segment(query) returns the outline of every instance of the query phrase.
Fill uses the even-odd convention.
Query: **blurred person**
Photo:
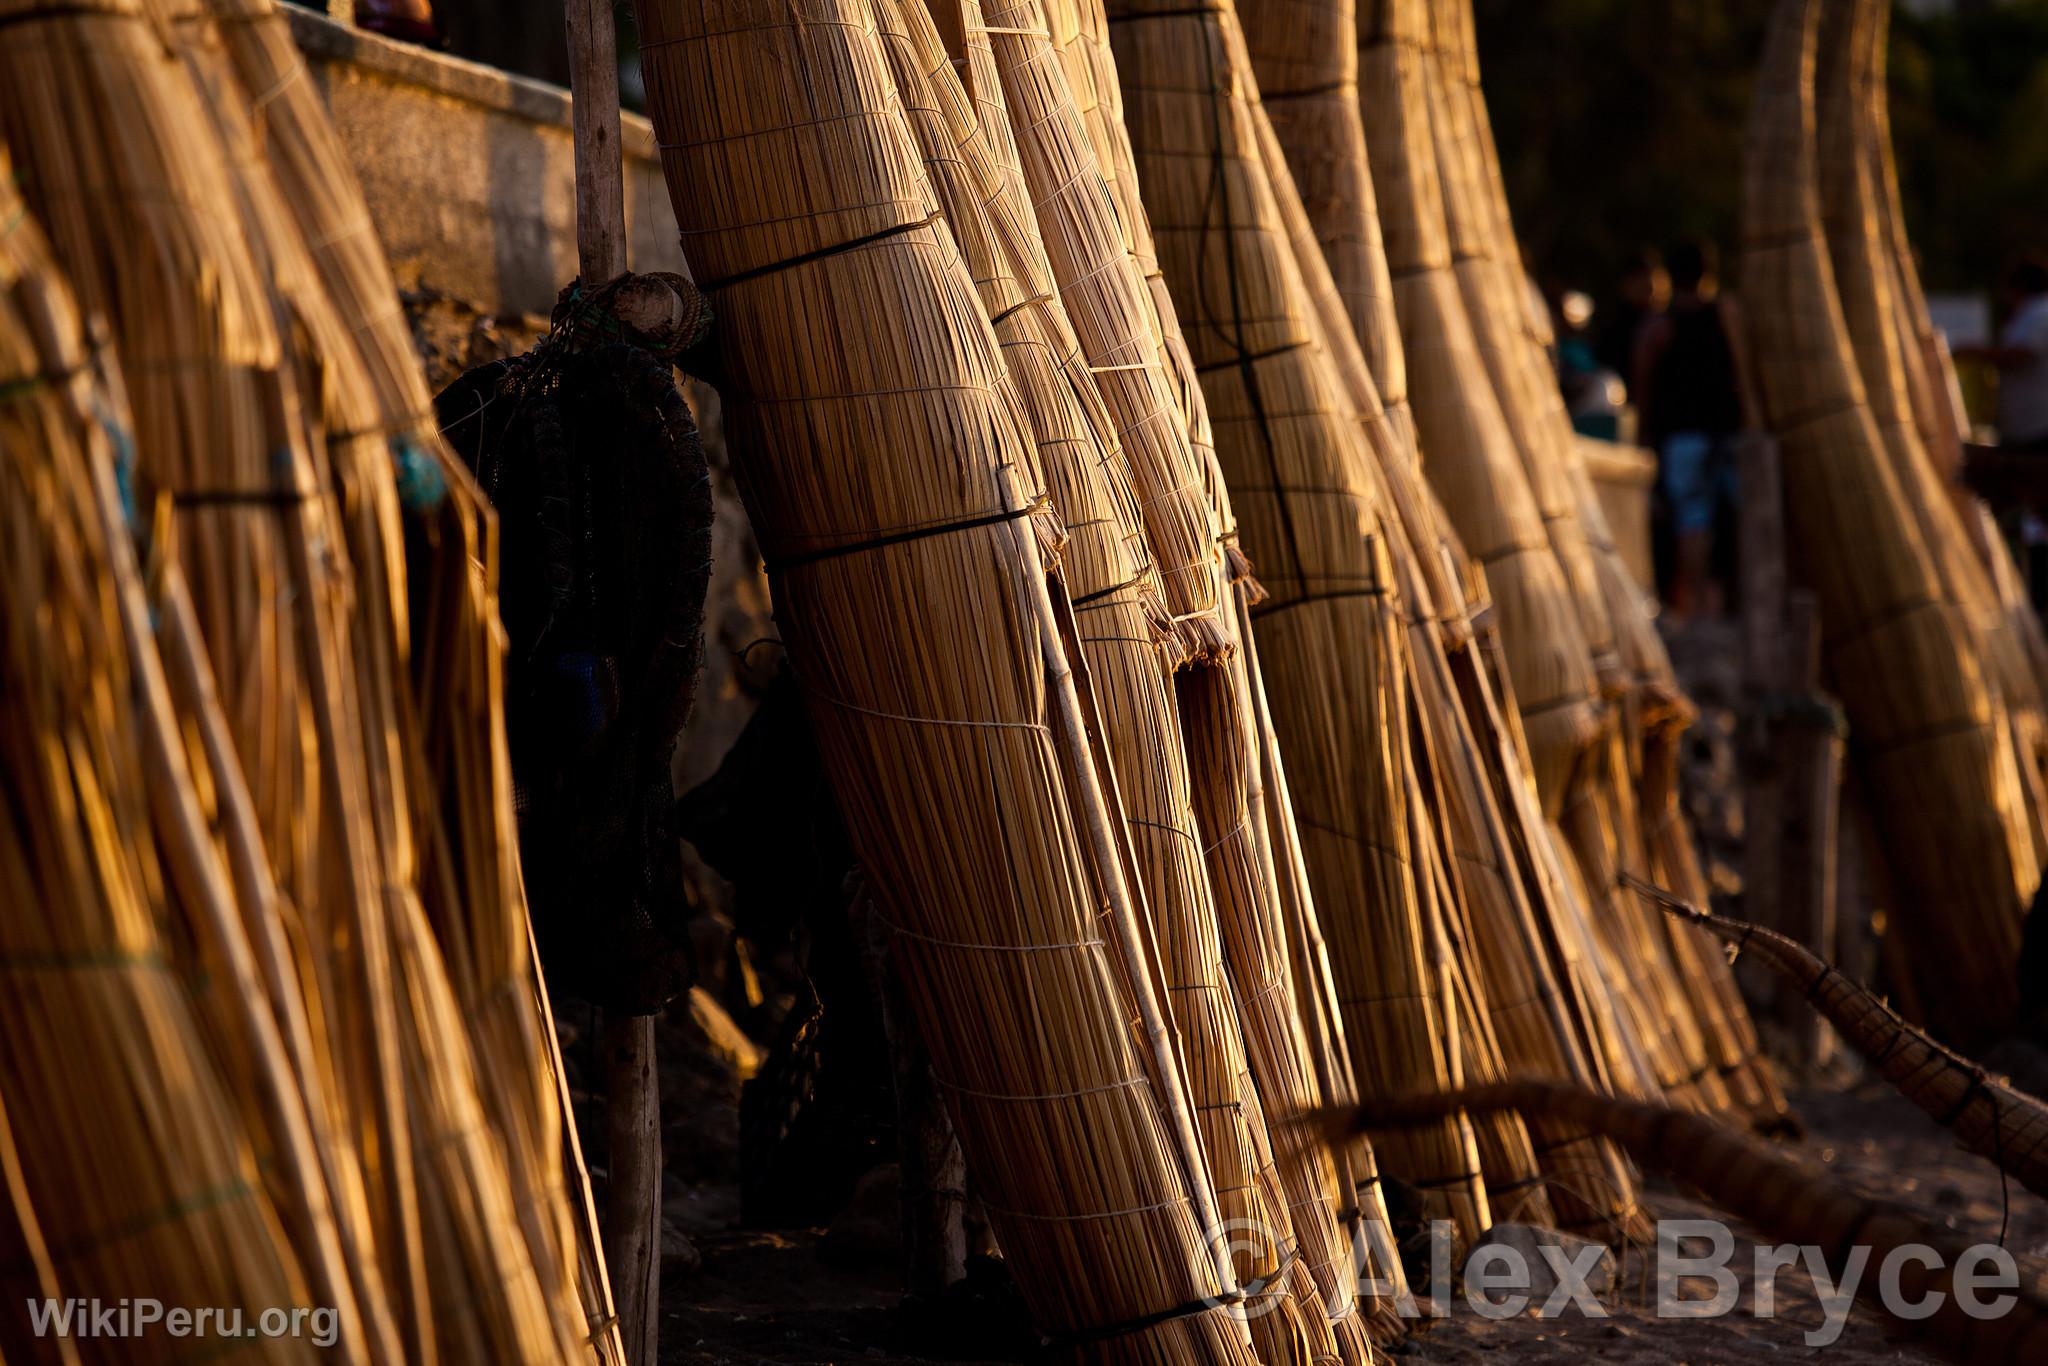
[[[1627,257],[1617,286],[1615,307],[1604,313],[1594,336],[1594,353],[1604,367],[1624,376],[1631,374],[1636,345],[1644,326],[1663,311],[1671,294],[1671,283],[1662,255],[1652,247],[1639,248]]]
[[[1675,616],[1722,614],[1726,588],[1715,576],[1716,520],[1732,519],[1736,499],[1735,436],[1760,427],[1760,410],[1748,380],[1737,301],[1719,290],[1712,245],[1689,240],[1673,247],[1665,256],[1672,292],[1668,306],[1645,324],[1639,336],[1632,365],[1634,397],[1642,417],[1644,442],[1655,452],[1673,540],[1673,564],[1668,598]]]
[[[1579,290],[1563,290],[1553,306],[1553,329],[1557,340],[1553,356],[1560,388],[1575,431],[1610,442],[1620,438],[1620,414],[1625,402],[1625,389],[1619,377],[1598,358],[1594,329],[1595,305],[1589,294]]]
[[[2008,274],[2001,297],[2007,319],[1995,345],[1958,347],[1955,358],[1988,363],[1998,370],[1997,403],[2000,444],[2006,448],[2048,452],[2048,264],[2033,256],[2021,259]]]

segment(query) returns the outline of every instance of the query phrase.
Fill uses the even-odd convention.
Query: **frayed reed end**
[[[1266,601],[1270,595],[1257,578],[1252,562],[1234,538],[1222,541],[1227,582],[1241,590],[1248,605],[1256,606]]]
[[[1173,624],[1182,642],[1185,655],[1180,667],[1189,667],[1226,664],[1236,651],[1237,641],[1234,633],[1218,612],[1211,611],[1175,618]]]

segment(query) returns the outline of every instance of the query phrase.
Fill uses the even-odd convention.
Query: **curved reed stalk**
[[[1374,1128],[1393,1123],[1428,1122],[1452,1106],[1502,1108],[1567,1115],[1622,1142],[1642,1165],[1665,1171],[1704,1191],[1716,1205],[1745,1219],[1780,1241],[1820,1247],[1831,1264],[1839,1266],[1854,1247],[1866,1248],[1872,1262],[1883,1263],[1896,1248],[1930,1246],[1940,1255],[1936,1269],[1911,1256],[1902,1261],[1898,1289],[1905,1302],[1918,1304],[1939,1293],[1939,1302],[1926,1317],[1897,1320],[1903,1329],[1921,1334],[1954,1359],[1971,1363],[2031,1363],[2048,1353],[2048,1301],[2037,1288],[2021,1288],[2010,1310],[1995,1318],[1967,1311],[1952,1292],[1952,1274],[1971,1244],[1903,1206],[1869,1199],[1786,1155],[1784,1150],[1709,1117],[1539,1082],[1517,1082],[1494,1087],[1372,1104],[1336,1123]],[[1879,1292],[1879,1278],[1866,1276],[1860,1283],[1874,1306],[1890,1312]]]
[[[1857,149],[1878,189],[1876,208],[1893,308],[1887,325],[1894,329],[1916,424],[1930,457],[1945,476],[1953,478],[1959,469],[1969,426],[1951,358],[1931,315],[1907,229],[1891,131],[1886,76],[1889,51],[1890,5],[1885,3],[1858,20],[1866,50],[1855,58],[1867,73],[1864,140]]]
[[[1109,817],[1095,788],[1071,672],[1044,575],[1056,528],[1030,496],[1035,459],[1026,419],[952,237],[940,219],[870,14],[853,0],[807,0],[793,8],[758,0],[643,4],[641,30],[651,101],[687,254],[726,322],[727,420],[751,517],[772,564],[779,616],[856,848],[873,876],[953,1117],[1003,1246],[1038,1321],[1096,1361],[1250,1361],[1245,1328],[1222,1298],[1232,1289],[1203,1242],[1210,1214],[1199,1152],[1177,1152],[1165,1122],[1181,1099],[1171,1067],[1149,1076],[1125,1024],[1134,997],[1159,1044],[1144,978],[1113,973],[1095,908],[1095,880],[1111,891],[1111,930],[1134,942],[1119,862],[1083,859],[1084,838],[1100,847]]]
[[[157,1297],[172,1305],[302,1306],[327,1295],[352,1337],[340,1357],[366,1362],[362,1326],[311,1144],[274,1032],[249,1073],[268,1089],[281,1169],[273,1182],[259,1169],[248,1116],[216,1062],[215,1019],[188,992],[191,964],[172,936],[193,930],[237,970],[250,1022],[263,1020],[262,992],[231,917],[181,925],[168,900],[184,892],[180,853],[199,859],[216,888],[227,879],[202,823],[198,842],[160,855],[155,820],[180,797],[193,815],[200,804],[188,773],[160,771],[158,760],[184,763],[133,545],[125,495],[127,420],[114,377],[86,347],[82,320],[9,176],[0,202],[0,509],[4,509],[10,610],[0,617],[0,881],[9,911],[0,918],[0,1022],[10,1042],[0,1069],[0,1109],[37,1120],[6,1131],[7,1236],[35,1258],[26,1268],[38,1291],[64,1296]],[[271,1343],[274,1359],[315,1361],[317,1349],[304,1341]],[[78,1357],[37,1341],[24,1359]],[[15,1309],[6,1339],[25,1331],[25,1314]],[[284,1225],[297,1217],[308,1259]]]
[[[1641,894],[1675,918],[1702,927],[1741,952],[1759,959],[1794,985],[1847,1042],[1909,1100],[1953,1133],[1963,1148],[1988,1159],[2038,1195],[2048,1196],[2048,1106],[1908,1023],[1881,998],[1796,942],[1765,927],[1704,911],[1696,904],[1644,885]]]
[[[1935,1027],[1962,1042],[1988,1037],[2009,1021],[2017,998],[2012,978],[2022,910],[2040,874],[1997,698],[1986,682],[1975,639],[1942,601],[1942,586],[1868,410],[1821,231],[1815,173],[1814,52],[1819,7],[1810,0],[1781,0],[1773,14],[1748,135],[1744,217],[1744,281],[1766,409],[1781,442],[1788,517],[1821,607],[1828,663],[1852,724],[1851,752],[1870,779],[1890,865],[1909,907],[1942,907],[1900,917],[1917,985]]]
[[[1983,507],[1956,478],[1970,424],[1955,366],[1944,335],[1934,326],[1907,231],[1891,131],[1886,73],[1889,50],[1890,6],[1881,6],[1871,15],[1866,34],[1869,55],[1862,61],[1868,75],[1861,117],[1867,129],[1858,153],[1871,161],[1879,191],[1877,203],[1892,299],[1892,320],[1915,421],[1925,449],[1949,487],[2026,659],[2037,692],[2048,692],[2048,637],[2026,594],[2018,590],[2018,575],[2009,550]]]

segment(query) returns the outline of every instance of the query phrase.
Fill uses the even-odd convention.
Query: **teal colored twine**
[[[132,433],[123,425],[96,399],[94,404],[95,415],[114,450],[114,474],[124,519],[131,529],[139,525],[134,487],[135,451]]]
[[[438,505],[445,496],[447,489],[445,476],[437,461],[408,436],[392,439],[396,490],[402,505],[408,510],[416,512],[428,510]]]

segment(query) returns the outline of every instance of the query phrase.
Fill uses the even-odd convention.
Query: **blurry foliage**
[[[1741,141],[1769,0],[1475,0],[1484,78],[1519,230],[1544,279],[1604,293],[1629,249],[1697,235],[1716,241],[1733,273],[1741,183]],[[1940,15],[1894,14],[1891,62],[1892,113],[1909,225],[1932,289],[1989,290],[2013,255],[2025,249],[2048,250],[2048,0],[2010,0]]]

